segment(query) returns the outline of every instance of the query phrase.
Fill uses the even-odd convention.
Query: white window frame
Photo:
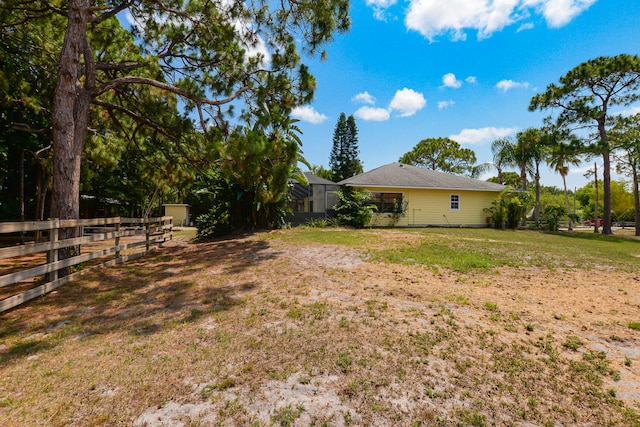
[[[461,200],[460,194],[450,194],[450,202],[449,200],[450,206],[450,210],[454,211],[458,211],[460,210],[460,206]],[[458,205],[456,206],[458,207],[454,207],[454,204]]]

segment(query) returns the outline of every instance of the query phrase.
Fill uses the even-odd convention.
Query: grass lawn
[[[581,425],[640,426],[640,241],[631,236],[602,236],[587,232],[557,233],[479,229],[359,230],[298,228],[201,243],[188,242],[192,231],[183,231],[173,244],[146,258],[113,268],[91,271],[49,295],[0,316],[0,425],[209,426],[225,425],[286,426],[398,426]]]

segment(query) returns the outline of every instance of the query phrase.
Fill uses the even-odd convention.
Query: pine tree
[[[344,179],[362,173],[363,169],[361,161],[359,160],[358,137],[357,132],[358,134],[356,123],[352,114],[347,119],[347,135],[348,137],[347,152],[349,160],[349,167],[347,173],[348,176],[345,176]]]
[[[358,156],[359,154],[358,145],[357,128],[354,117],[352,115],[347,118],[343,111],[340,116],[334,130],[333,139],[333,145],[330,157],[330,166],[333,180],[337,182],[351,177],[362,172],[363,168]]]

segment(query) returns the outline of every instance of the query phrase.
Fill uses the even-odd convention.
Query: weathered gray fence
[[[79,272],[72,273],[61,278],[57,277],[60,270],[93,260],[98,260],[89,267],[83,266],[83,271],[92,268],[117,264],[140,257],[173,237],[173,217],[141,218],[116,218],[107,218],[72,220],[57,220],[26,222],[8,222],[0,223],[0,238],[12,234],[35,233],[36,237],[33,242],[23,244],[0,247],[0,260],[7,271],[0,278],[0,288],[32,282],[36,286],[27,290],[0,300],[0,313],[32,299],[52,291],[66,283]],[[74,228],[81,230],[80,237],[59,240],[60,230]],[[59,252],[64,248],[80,247],[79,255],[59,260]],[[23,269],[19,261],[23,257],[30,257],[30,262]],[[47,241],[41,242],[43,234],[48,236]],[[33,267],[33,259],[41,261]],[[84,254],[83,247],[89,250]]]

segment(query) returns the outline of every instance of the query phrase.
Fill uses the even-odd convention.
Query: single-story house
[[[338,185],[369,190],[372,194],[372,200],[377,209],[370,226],[387,226],[391,225],[415,227],[425,226],[488,227],[489,208],[505,186],[471,178],[426,169],[400,163],[392,163],[339,182]],[[399,208],[402,212],[400,216],[392,214]]]

